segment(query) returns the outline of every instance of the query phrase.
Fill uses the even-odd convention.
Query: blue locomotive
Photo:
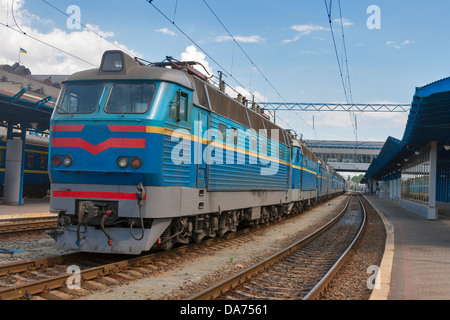
[[[119,51],[105,51],[100,68],[75,73],[65,81],[51,121],[49,176],[51,181],[51,211],[59,214],[58,229],[52,234],[59,249],[107,253],[138,254],[152,248],[169,249],[176,244],[183,244],[236,231],[239,225],[264,223],[303,209],[306,206],[344,191],[344,179],[320,161],[303,143],[288,132],[274,124],[255,107],[250,108],[225,94],[192,66],[196,62],[181,62],[171,58],[162,63],[148,65]]]

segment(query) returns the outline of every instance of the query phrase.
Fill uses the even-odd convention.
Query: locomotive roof
[[[280,130],[278,136],[272,137],[285,145],[290,146],[291,142],[285,130],[269,120],[261,116],[260,112],[256,112],[238,102],[234,99],[223,93],[217,88],[195,74],[188,74],[188,71],[184,71],[160,66],[148,66],[140,63],[120,50],[110,50],[103,54],[101,66],[98,68],[78,72],[68,77],[63,83],[81,81],[147,80],[155,80],[175,83],[194,91],[194,104],[214,112],[255,130],[266,129],[268,138],[272,138],[271,128]]]
[[[192,84],[189,78],[185,72],[179,72],[181,71],[160,67],[151,67],[139,64],[137,61],[120,51],[106,51],[102,59],[102,64],[99,68],[91,69],[75,73],[67,78],[64,82],[80,81],[101,80],[109,81],[116,80],[155,80],[176,83],[192,90],[193,90]],[[114,53],[122,55],[122,67],[120,71],[105,71],[103,67],[106,53]]]

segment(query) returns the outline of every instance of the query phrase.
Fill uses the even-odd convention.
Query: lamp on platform
[[[446,145],[444,145],[444,149],[447,151],[449,151],[450,149],[450,145],[448,144]]]

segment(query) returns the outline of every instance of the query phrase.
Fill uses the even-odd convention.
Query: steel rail
[[[192,243],[188,245],[175,248],[168,251],[154,252],[133,258],[94,267],[80,271],[82,282],[114,274],[135,267],[143,266],[149,264],[166,255],[170,255],[179,252],[185,252],[195,250],[203,247],[207,248],[214,244],[248,235],[254,232],[263,230],[274,223],[269,223],[264,225],[259,225],[253,228],[245,229],[219,237],[213,238],[197,243]],[[90,258],[99,256],[93,253],[77,252],[71,252],[63,254],[39,259],[33,259],[5,264],[0,264],[0,276],[6,276],[40,269],[57,265],[65,265],[76,264],[77,261],[89,261]],[[73,274],[66,274],[41,280],[4,288],[0,288],[0,300],[20,299],[24,297],[39,294],[51,290],[62,288],[67,286],[67,281]],[[291,216],[285,218],[288,220]]]
[[[302,300],[318,300],[336,274],[338,272],[349,256],[356,243],[360,240],[360,237],[364,231],[367,225],[367,216],[366,209],[362,203],[359,194],[357,197],[361,208],[363,213],[363,219],[360,227],[358,232],[349,246],[341,256],[326,274],[319,282]]]
[[[19,232],[32,231],[39,230],[43,230],[56,227],[58,217],[35,217],[33,218],[25,217],[23,218],[15,218],[8,221],[10,222],[0,221],[0,234],[5,234]]]
[[[204,290],[188,298],[187,300],[212,300],[233,289],[257,274],[261,271],[265,270],[277,262],[288,256],[295,251],[308,244],[322,234],[337,222],[345,214],[353,195],[349,197],[349,198],[342,211],[332,220],[312,233],[286,248],[256,264],[244,270],[239,273],[224,280],[219,283]]]
[[[178,247],[169,251],[153,252],[145,255],[88,268],[80,271],[81,281],[81,286],[86,281],[118,273],[132,268],[144,266],[156,261],[167,255],[195,250],[203,247],[208,248],[213,244],[251,234],[256,231],[263,230],[274,223],[271,222],[266,224],[242,230],[219,237],[206,240],[199,243],[192,243],[189,245]],[[73,252],[46,258],[27,260],[5,264],[0,264],[0,276],[6,276],[54,266],[68,265],[75,264],[79,261],[89,261],[90,258],[99,256],[93,253]],[[0,288],[0,300],[20,299],[52,290],[56,290],[67,286],[67,280],[73,275],[70,273],[36,281],[28,282],[13,286],[4,288]],[[336,218],[320,229],[315,233],[329,228],[335,220],[344,213],[350,202],[350,197],[345,206],[344,210]],[[293,218],[296,214],[284,218],[283,220]],[[287,248],[286,251],[294,251],[293,245],[292,248]],[[305,239],[304,244],[307,244],[311,239]]]

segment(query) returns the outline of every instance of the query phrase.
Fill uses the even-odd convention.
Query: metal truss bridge
[[[270,111],[312,111],[310,112],[326,111],[358,112],[409,112],[411,105],[409,104],[350,104],[328,103],[289,103],[267,102],[257,103],[264,109]]]

